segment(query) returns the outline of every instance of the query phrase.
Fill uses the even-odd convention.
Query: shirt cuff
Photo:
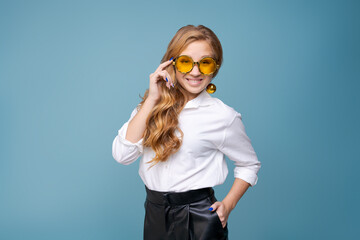
[[[127,131],[128,126],[128,122],[126,122],[121,128],[118,132],[119,140],[120,142],[126,146],[130,147],[134,147],[138,148],[138,149],[142,154],[143,150],[143,148],[142,141],[143,143],[143,138],[142,138],[137,142],[135,143],[131,142],[125,138]]]
[[[236,167],[234,170],[234,176],[235,178],[239,178],[247,182],[252,186],[256,185],[258,179],[257,174],[250,170],[246,168],[242,167]]]

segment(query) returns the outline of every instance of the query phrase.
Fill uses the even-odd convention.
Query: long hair
[[[178,125],[178,117],[188,100],[187,97],[186,91],[180,84],[176,84],[177,80],[175,77],[175,67],[171,65],[166,68],[174,82],[175,86],[176,87],[167,89],[165,81],[160,81],[160,99],[149,115],[146,121],[146,129],[144,133],[144,138],[143,145],[146,147],[151,147],[155,153],[155,157],[150,162],[152,166],[161,161],[166,161],[170,155],[176,153],[180,148],[182,143],[183,133]],[[201,40],[207,41],[213,50],[213,56],[219,66],[222,64],[222,47],[219,40],[212,30],[202,25],[196,26],[188,25],[179,29],[170,42],[164,55],[160,63],[162,63],[172,58],[176,58],[190,43]],[[142,101],[140,104],[141,107],[148,95],[148,90],[146,90]],[[219,69],[213,73],[212,79],[217,75]]]

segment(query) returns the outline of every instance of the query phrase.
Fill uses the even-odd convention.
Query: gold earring
[[[210,83],[206,88],[206,90],[209,94],[213,94],[216,90],[216,86],[214,84]]]

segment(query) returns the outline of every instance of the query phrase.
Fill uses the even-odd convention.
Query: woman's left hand
[[[216,211],[222,224],[223,229],[226,225],[228,218],[229,215],[231,210],[227,208],[223,202],[216,201],[213,205],[211,205],[210,209],[212,208],[211,212]]]

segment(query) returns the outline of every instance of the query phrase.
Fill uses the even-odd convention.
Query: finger
[[[165,73],[166,72],[160,72],[158,75],[166,82],[166,86],[170,89],[170,83]]]
[[[220,202],[216,202],[210,206],[209,211],[213,211],[212,212],[218,209],[220,205]]]
[[[216,213],[218,216],[218,217],[222,224],[223,228],[225,227],[227,221],[226,218],[220,210],[220,209],[216,211]]]
[[[173,59],[166,61],[160,64],[158,68],[157,67],[156,71],[162,71],[163,69],[171,64],[172,64],[173,60]]]
[[[221,223],[223,228],[225,228],[227,222],[226,218],[223,213],[221,207],[218,207],[218,208],[215,212],[217,215]]]
[[[170,84],[173,88],[174,87],[174,83],[169,73],[165,70],[162,72],[164,72],[169,83],[169,86]]]
[[[163,77],[167,83],[166,85],[170,88],[170,86],[174,87],[174,85],[171,77],[169,73],[165,70],[162,71],[158,74]]]

